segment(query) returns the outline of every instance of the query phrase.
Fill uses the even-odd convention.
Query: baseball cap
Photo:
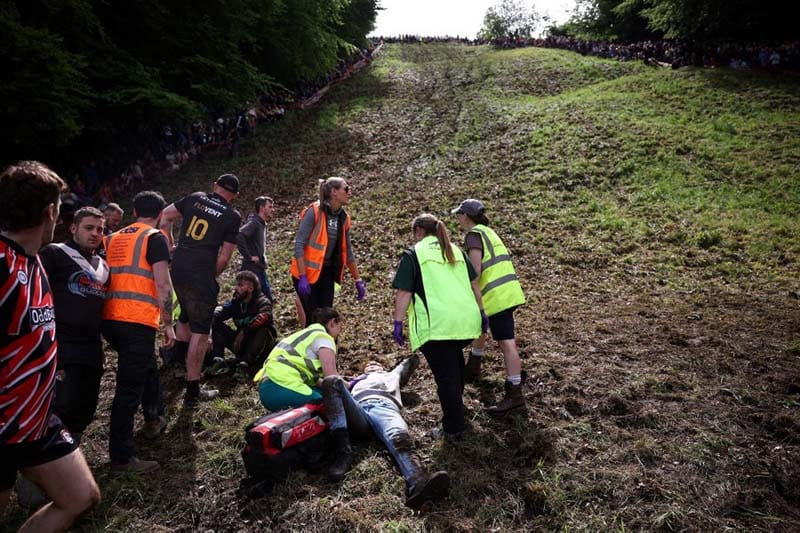
[[[474,216],[480,215],[485,209],[484,205],[480,200],[474,199],[465,199],[460,205],[460,206],[452,210],[450,214],[457,214],[461,213],[469,215]]]
[[[220,187],[232,193],[239,194],[239,180],[235,175],[231,174],[223,174],[217,179],[215,183]]]

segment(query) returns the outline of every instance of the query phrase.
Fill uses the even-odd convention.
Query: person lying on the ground
[[[416,354],[397,365],[390,373],[378,362],[370,361],[364,369],[364,373],[349,384],[338,376],[329,376],[322,382],[327,415],[332,428],[337,426],[342,419],[348,418],[347,423],[351,428],[370,427],[373,433],[385,446],[396,462],[406,484],[406,506],[415,509],[420,508],[424,503],[446,497],[449,491],[449,475],[445,470],[429,474],[414,452],[413,442],[402,414],[401,388],[406,385],[419,363],[419,358]]]
[[[215,311],[212,329],[212,349],[210,354],[214,364],[209,370],[210,374],[223,373],[228,369],[223,355],[226,347],[237,356],[237,373],[248,375],[253,373],[262,366],[265,357],[275,342],[276,332],[273,324],[272,303],[262,292],[258,278],[254,273],[246,270],[237,273],[233,297]],[[235,329],[225,323],[232,319]]]

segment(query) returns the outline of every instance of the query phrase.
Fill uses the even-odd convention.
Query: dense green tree
[[[589,40],[626,41],[637,41],[661,36],[648,29],[648,21],[641,14],[642,9],[647,6],[647,0],[577,0],[573,16],[566,26],[566,33]]]
[[[647,0],[647,6],[640,11],[648,21],[651,28],[662,33],[668,38],[739,41],[775,41],[800,38],[800,30],[797,23],[800,18],[800,5],[796,2],[786,2],[782,0]]]
[[[47,29],[27,26],[21,23],[21,15],[13,5],[4,5],[0,10],[0,68],[4,74],[0,79],[0,121],[4,125],[0,130],[0,142],[3,150],[12,156],[6,159],[19,159],[36,157],[40,154],[65,145],[83,130],[82,116],[91,105],[91,91],[84,73],[86,62],[83,56],[64,50],[62,37],[50,33]]]
[[[489,7],[484,17],[482,27],[478,35],[485,39],[514,38],[526,38],[532,36],[545,19],[534,7],[521,0],[500,0],[493,6]]]
[[[572,35],[583,38],[616,41],[636,41],[653,38],[716,41],[777,41],[800,38],[797,21],[800,16],[800,3],[777,0],[578,0],[574,14],[568,23],[551,31],[555,33]]]
[[[0,115],[5,123],[2,162],[23,157],[82,159],[94,151],[107,152],[122,141],[150,135],[167,124],[182,125],[201,116],[213,118],[239,110],[279,85],[293,89],[303,80],[315,80],[332,72],[338,61],[366,44],[365,36],[374,26],[378,0],[0,0],[0,61],[7,74],[0,82]]]

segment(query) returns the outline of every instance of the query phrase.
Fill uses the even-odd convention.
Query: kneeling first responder
[[[332,399],[331,388],[334,381],[339,379],[336,363],[337,348],[335,342],[342,329],[341,315],[332,307],[322,307],[315,311],[313,324],[279,341],[270,353],[263,367],[254,377],[254,381],[259,384],[260,401],[271,412],[325,400],[327,406]],[[350,468],[352,461],[352,450],[346,423],[354,417],[349,413],[345,419],[331,420],[330,428],[336,458],[329,470],[329,477],[334,481],[341,480]],[[361,433],[366,428],[356,428]]]

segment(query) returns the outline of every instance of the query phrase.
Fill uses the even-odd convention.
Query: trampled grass
[[[243,180],[242,211],[261,193],[274,196],[278,208],[268,246],[278,329],[285,334],[295,328],[288,265],[299,209],[314,199],[317,177],[344,175],[355,190],[350,206],[357,257],[370,294],[366,303],[357,303],[348,278],[336,303],[348,320],[340,343],[339,370],[351,376],[373,357],[390,364],[409,354],[391,343],[391,277],[400,251],[411,244],[410,222],[425,210],[444,218],[456,243],[463,237],[447,212],[468,196],[484,200],[493,225],[510,248],[529,302],[516,312],[518,345],[530,379],[526,387],[528,414],[494,422],[483,410],[502,393],[503,368],[497,345],[490,344],[485,381],[464,391],[473,429],[466,442],[450,446],[427,435],[441,417],[432,378],[424,362],[408,389],[407,416],[423,461],[432,469],[447,469],[452,477],[451,497],[418,515],[403,507],[403,484],[388,455],[375,443],[359,443],[357,464],[341,485],[329,485],[320,474],[299,472],[262,499],[250,500],[239,484],[245,472],[237,458],[243,426],[262,412],[252,386],[217,377],[224,399],[202,407],[194,416],[180,409],[180,383],[166,376],[170,425],[161,443],[140,443],[142,456],[161,460],[163,469],[146,479],[112,479],[107,464],[106,435],[115,361],[111,354],[97,423],[87,432],[85,449],[104,492],[104,504],[79,526],[92,530],[495,530],[783,530],[800,528],[800,442],[797,278],[800,261],[800,81],[794,76],[762,72],[655,68],[542,49],[494,51],[486,47],[438,45],[387,45],[369,68],[331,90],[318,106],[259,129],[235,161],[209,156],[159,183],[169,199],[209,186],[215,175],[231,170]],[[23,512],[14,507],[9,524],[19,524]]]

